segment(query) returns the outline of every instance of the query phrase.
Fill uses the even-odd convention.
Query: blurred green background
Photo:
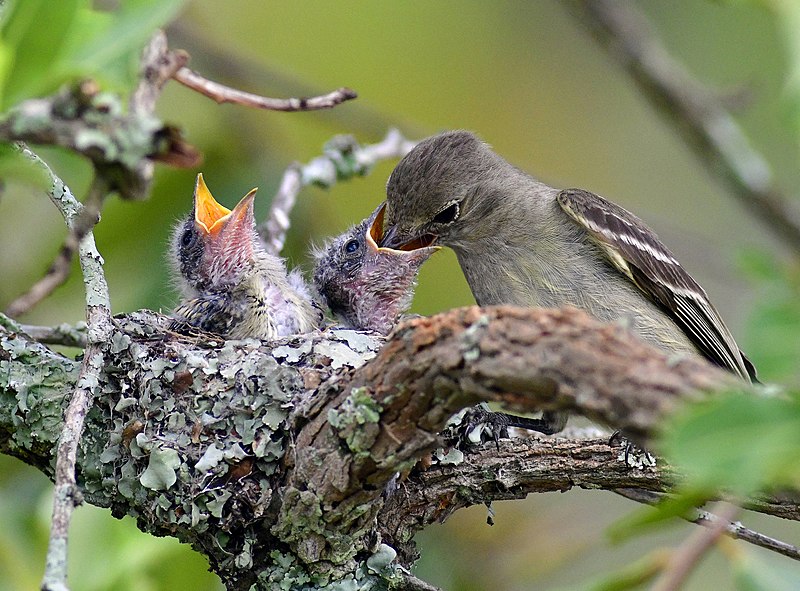
[[[737,204],[621,71],[558,1],[343,2],[187,1],[167,30],[171,46],[191,52],[191,67],[213,79],[268,96],[310,96],[345,85],[357,90],[360,98],[329,111],[287,114],[217,104],[171,81],[157,105],[160,117],[183,128],[187,140],[202,150],[206,160],[198,170],[157,169],[153,196],[144,204],[109,200],[94,236],[104,259],[115,314],[145,307],[168,310],[177,302],[163,253],[174,223],[189,211],[195,174],[201,170],[216,198],[230,207],[252,186],[261,187],[255,208],[263,218],[286,165],[315,157],[332,134],[351,133],[362,143],[378,142],[392,125],[414,139],[452,128],[473,129],[512,162],[553,185],[588,187],[636,212],[649,223],[708,292],[765,381],[799,385],[800,320],[798,260],[766,228]],[[573,491],[565,494],[536,495],[522,502],[496,504],[496,525],[488,528],[483,506],[464,511],[421,534],[418,576],[453,591],[579,588],[579,583],[630,563],[652,548],[678,542],[692,529],[685,524],[621,545],[610,545],[604,529],[634,506],[607,493]],[[736,115],[755,148],[768,158],[779,185],[791,194],[798,186],[797,56],[793,38],[798,11],[793,2],[712,2],[704,0],[638,1],[671,52],[702,80],[724,93],[748,98]],[[84,506],[77,511],[69,549],[73,590],[217,589],[220,584],[203,559],[175,541],[140,534],[131,520],[116,521],[104,510]],[[0,456],[0,590],[37,588],[42,573],[52,487],[44,477],[16,460]],[[40,277],[64,240],[64,223],[41,189],[10,175],[0,198],[0,306],[4,306]],[[395,163],[385,161],[368,176],[325,190],[305,188],[297,205],[285,254],[293,265],[309,269],[308,248],[366,216],[382,200],[385,181]],[[429,314],[473,302],[452,252],[442,251],[423,268],[413,312]],[[83,292],[77,264],[69,282],[21,320],[40,325],[82,320]],[[80,196],[89,183],[89,169],[82,160],[50,148],[39,152]],[[723,557],[715,552],[690,581],[688,589],[733,588]],[[761,517],[746,522],[779,537],[797,538],[797,527]],[[800,578],[800,566],[748,549],[751,558]]]

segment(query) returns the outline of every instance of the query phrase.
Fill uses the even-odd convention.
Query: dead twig
[[[254,94],[233,88],[208,79],[187,67],[182,67],[173,74],[174,79],[185,86],[205,96],[214,100],[219,104],[231,103],[249,107],[270,110],[288,112],[308,111],[332,108],[346,101],[357,98],[357,93],[349,88],[343,87],[324,95],[306,98],[299,98],[277,99]]]

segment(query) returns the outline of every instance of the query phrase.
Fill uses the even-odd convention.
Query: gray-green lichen
[[[73,388],[78,375],[79,364],[55,353],[42,345],[32,342],[15,330],[19,327],[3,315],[0,344],[0,416],[0,451],[19,457],[24,460],[52,449],[57,442],[67,401],[64,397],[66,390]],[[51,464],[42,467],[48,475],[52,475]]]
[[[385,564],[386,549],[367,565],[370,555],[363,543],[374,521],[358,522],[370,507],[357,505],[347,509],[354,526],[353,535],[326,527],[323,516],[328,509],[309,491],[282,488],[286,454],[292,440],[290,413],[309,391],[306,382],[320,383],[341,370],[363,364],[382,344],[382,338],[347,330],[331,329],[318,333],[286,339],[272,348],[254,340],[224,342],[213,339],[178,339],[166,332],[163,317],[144,311],[116,319],[118,328],[105,343],[97,397],[88,414],[80,445],[78,482],[88,503],[111,508],[115,516],[134,515],[142,529],[158,535],[171,535],[191,544],[209,558],[212,568],[231,589],[313,589],[329,584],[360,590],[388,588],[395,571]],[[17,326],[7,320],[0,331],[0,450],[21,457],[50,473],[50,463],[60,431],[62,411],[77,379],[79,365],[13,331]],[[355,390],[336,419],[354,451],[363,445],[361,427],[375,425],[381,410],[363,390]],[[288,516],[279,509],[287,503],[304,508]]]
[[[328,421],[336,429],[351,451],[359,457],[369,454],[369,448],[374,438],[382,408],[369,394],[365,388],[354,388],[341,406],[337,409],[331,409],[328,414]],[[370,424],[375,425],[374,429],[365,429],[364,426]]]

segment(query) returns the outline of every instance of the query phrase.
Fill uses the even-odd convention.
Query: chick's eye
[[[187,247],[193,242],[194,234],[191,229],[186,229],[183,233],[181,237],[181,242],[182,246]]]
[[[346,243],[344,248],[346,253],[351,254],[357,251],[360,247],[360,243],[357,239],[352,239]]]
[[[454,202],[439,212],[433,219],[433,223],[446,224],[454,222],[458,217],[460,212],[458,203]]]

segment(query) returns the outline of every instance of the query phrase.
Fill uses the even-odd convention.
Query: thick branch
[[[576,309],[551,310],[504,307],[481,308],[471,307],[406,322],[395,331],[376,357],[355,373],[349,381],[340,380],[320,389],[300,412],[309,422],[298,434],[286,491],[300,491],[313,496],[327,508],[344,530],[365,516],[364,507],[376,502],[396,472],[407,473],[424,454],[434,448],[446,420],[456,411],[479,400],[496,400],[523,410],[569,409],[622,430],[645,441],[673,411],[687,401],[701,399],[713,391],[742,385],[738,380],[698,358],[676,360],[634,338],[621,327],[602,324]],[[298,492],[296,498],[287,498],[283,510],[289,515],[302,510],[308,500]],[[327,550],[321,539],[313,557],[324,555]]]
[[[606,325],[573,308],[554,310],[501,306],[462,308],[427,318],[415,319],[400,326],[376,359],[365,366],[352,380],[351,388],[367,388],[378,403],[392,405],[409,426],[429,424],[436,433],[452,411],[476,400],[495,400],[524,411],[568,409],[623,431],[629,436],[645,440],[653,434],[667,415],[683,402],[702,399],[706,392],[732,387],[745,388],[740,380],[696,357],[687,357],[677,360],[631,336],[622,326]],[[424,416],[434,405],[442,405],[442,412]],[[398,382],[405,386],[399,398],[396,392]],[[404,408],[413,394],[414,406]],[[420,402],[419,392],[427,393]]]
[[[502,441],[497,447],[493,443],[485,444],[464,457],[435,462],[425,469],[414,470],[396,489],[387,502],[379,518],[381,529],[386,539],[399,548],[405,548],[416,532],[431,524],[443,522],[458,509],[501,500],[521,499],[532,493],[566,491],[572,488],[613,490],[619,488],[631,488],[648,491],[662,491],[669,488],[674,478],[672,470],[661,462],[655,468],[635,469],[626,464],[622,447],[609,445],[608,438],[568,439],[557,437],[542,437]]]
[[[422,526],[465,504],[575,486],[614,490],[627,487],[658,491],[667,490],[673,474],[660,465],[653,472],[624,467],[623,452],[602,442],[552,439],[531,443],[528,451],[518,441],[485,450],[454,466],[439,462],[425,472],[413,470],[419,459],[439,443],[437,434],[453,411],[480,398],[503,400],[520,407],[570,408],[646,436],[679,404],[730,384],[729,377],[701,361],[668,359],[618,327],[601,325],[575,310],[488,309],[467,308],[407,323],[386,341],[350,330],[331,329],[274,343],[251,341],[221,343],[207,338],[186,339],[165,332],[166,319],[144,312],[116,318],[119,326],[101,346],[102,368],[98,375],[98,392],[81,446],[78,484],[89,502],[111,508],[116,515],[135,514],[146,531],[177,536],[203,551],[230,589],[265,588],[285,577],[314,575],[320,582],[338,580],[370,564],[397,564],[376,540],[391,541],[402,560],[414,555],[409,538]],[[78,366],[26,338],[8,321],[0,332],[0,449],[23,458],[49,473],[65,395],[74,387]],[[798,520],[797,498],[786,495],[754,502],[757,510]],[[411,474],[385,505],[384,492],[396,473]],[[369,575],[406,581],[394,567]]]
[[[689,74],[684,67],[672,58],[654,34],[646,19],[631,3],[614,0],[573,0],[578,15],[597,39],[631,74],[645,95],[683,134],[688,144],[708,166],[728,185],[733,195],[771,230],[796,250],[800,250],[800,212],[775,185],[772,172],[765,158],[753,148],[736,120],[717,97]]]

